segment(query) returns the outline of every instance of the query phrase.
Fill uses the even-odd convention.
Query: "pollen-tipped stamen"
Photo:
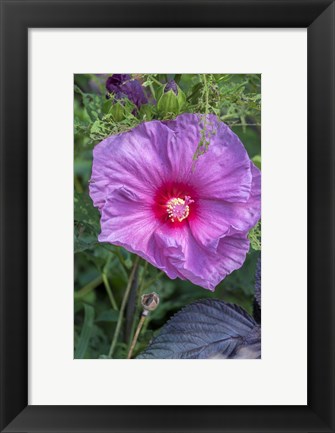
[[[187,218],[189,216],[190,210],[189,204],[193,203],[194,201],[189,196],[185,196],[184,199],[180,198],[173,198],[168,201],[166,206],[167,208],[168,217],[170,218],[173,223],[177,220],[180,222]]]

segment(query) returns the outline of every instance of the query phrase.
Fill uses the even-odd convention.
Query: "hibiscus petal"
[[[187,113],[178,116],[173,120],[166,121],[164,122],[167,127],[173,131],[174,135],[174,139],[170,142],[167,150],[169,159],[173,169],[172,176],[178,182],[188,182],[192,176],[193,158],[200,139],[199,116]]]
[[[140,256],[155,266],[166,272],[170,278],[176,278],[177,274],[173,269],[167,265],[165,257],[157,246],[154,236],[154,232],[159,226],[161,222],[152,217],[152,212],[151,205],[146,202],[145,197],[141,197],[127,189],[123,187],[109,193],[106,205],[102,210],[101,221],[101,232],[99,236],[99,241],[122,246],[128,250]]]
[[[246,255],[249,249],[249,241],[246,234],[235,234],[220,239],[216,252],[204,249],[197,243],[187,225],[177,230],[166,225],[158,228],[155,233],[155,237],[158,245],[162,250],[167,259],[168,266],[172,267],[181,279],[186,279],[197,285],[213,291],[218,284],[229,274],[233,271],[241,267],[245,260]]]
[[[249,198],[252,178],[250,167],[250,159],[241,141],[226,124],[222,122],[214,115],[208,115],[206,119],[206,137],[209,142],[208,149],[193,162],[193,157],[201,139],[201,132],[204,126],[204,115],[185,113],[171,121],[165,122],[167,126],[176,132],[176,140],[171,149],[173,153],[170,158],[178,168],[180,175],[188,177],[191,184],[197,190],[200,197],[205,198],[222,199],[228,201],[242,201],[246,202]]]
[[[169,158],[167,154],[167,144],[172,140],[174,135],[173,131],[158,121],[154,121],[141,124],[131,131],[115,136],[109,137],[100,143],[95,147],[93,152],[94,160],[90,185],[90,194],[94,202],[94,205],[100,209],[104,206],[109,187],[111,185],[115,189],[123,186],[135,192],[144,192],[148,195],[153,196],[155,191],[163,182],[171,179],[171,174],[172,170]]]
[[[261,179],[260,172],[251,161],[251,171],[253,176],[250,196],[247,202],[234,203],[221,200],[197,199],[197,217],[189,220],[190,228],[194,237],[202,246],[216,250],[221,237],[236,232],[247,232],[257,223],[260,218],[261,206],[260,196],[261,192]]]

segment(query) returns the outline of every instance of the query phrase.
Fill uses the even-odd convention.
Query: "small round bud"
[[[141,300],[142,307],[147,311],[152,311],[156,309],[159,304],[159,295],[154,292],[151,293],[142,295]]]

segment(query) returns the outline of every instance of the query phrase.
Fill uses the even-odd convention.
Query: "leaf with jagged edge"
[[[154,338],[146,350],[139,355],[137,359],[197,359],[220,358],[260,358],[260,327],[253,318],[244,310],[236,305],[227,303],[223,301],[214,299],[206,299],[192,303],[173,316],[161,330],[158,336]]]

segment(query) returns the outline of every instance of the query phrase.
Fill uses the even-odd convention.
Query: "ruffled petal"
[[[94,148],[92,174],[90,182],[90,194],[93,200],[95,206],[101,210],[105,203],[108,191],[111,186],[114,190],[123,186],[135,192],[144,192],[149,195],[153,195],[155,190],[163,183],[171,179],[171,173],[172,169],[169,157],[167,153],[167,143],[173,140],[174,132],[159,121],[153,121],[142,124],[130,131],[116,136],[109,137],[100,143]]]
[[[261,193],[261,177],[260,172],[251,161],[252,183],[249,200],[246,202],[229,202],[221,200],[197,199],[196,217],[189,220],[190,229],[194,237],[203,247],[211,249],[215,251],[219,243],[220,238],[233,233],[249,231],[260,219],[261,207],[260,195]]]
[[[211,251],[200,246],[194,238],[188,226],[185,226],[177,230],[166,225],[158,228],[155,233],[155,237],[158,245],[164,253],[168,264],[178,275],[182,279],[186,279],[197,285],[213,291],[218,284],[229,274],[233,271],[241,267],[245,260],[246,255],[249,249],[249,241],[246,234],[235,234],[220,239],[216,252]]]
[[[250,160],[244,147],[237,135],[233,133],[231,129],[214,115],[208,115],[206,119],[206,138],[209,142],[208,149],[193,162],[193,157],[201,140],[201,132],[204,127],[204,115],[186,113],[171,121],[165,122],[167,126],[176,132],[175,146],[171,148],[175,156],[174,160],[180,174],[198,191],[198,195],[202,198],[222,199],[228,201],[246,202],[249,198],[252,178],[250,167]]]
[[[170,278],[176,278],[177,274],[167,263],[166,258],[157,244],[155,239],[154,234],[160,224],[158,220],[152,217],[152,208],[151,204],[147,202],[145,196],[140,196],[123,187],[111,192],[108,197],[106,204],[102,210],[101,221],[101,232],[99,236],[99,241],[113,244],[124,247],[129,251],[137,254],[155,266],[166,272]]]
[[[172,279],[177,277],[188,280],[199,286],[212,290],[230,273],[242,265],[249,247],[249,242],[245,234],[235,234],[219,239],[216,252],[201,247],[192,234],[188,225],[175,227],[169,224],[162,224],[156,219],[152,218],[152,207],[143,198],[124,188],[120,188],[109,195],[106,206],[102,209],[100,242],[107,242],[124,247],[128,250],[139,255],[153,265],[162,270]]]

